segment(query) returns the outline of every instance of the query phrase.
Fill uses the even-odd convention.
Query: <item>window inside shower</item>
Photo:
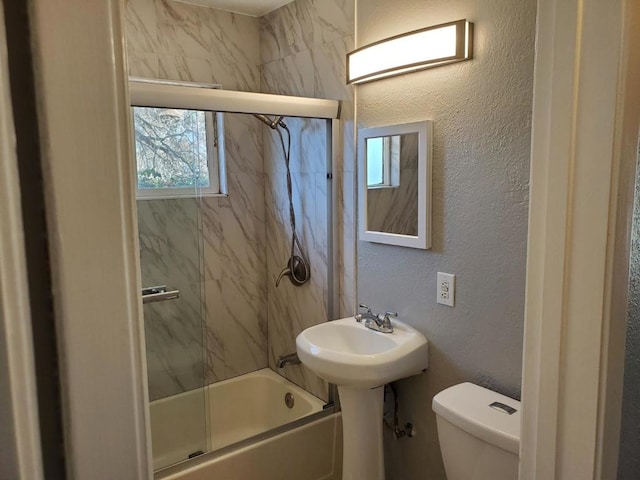
[[[195,191],[203,195],[224,194],[224,131],[222,114],[208,111],[171,108],[143,107],[132,107],[136,165],[137,196],[147,198],[164,198],[184,196],[193,196]]]
[[[186,187],[190,195],[137,198],[142,286],[151,288],[150,301],[144,301],[144,320],[148,373],[153,459],[156,470],[211,452],[242,447],[297,423],[332,413],[329,385],[294,360],[279,369],[277,360],[296,351],[295,338],[303,329],[332,318],[333,262],[332,233],[332,156],[331,119],[283,117],[286,133],[264,123],[277,116],[214,112],[210,116],[224,124],[216,153],[218,160],[224,159],[222,170],[226,183],[226,195],[204,195],[205,167],[212,171],[201,144],[212,145],[202,130],[202,113],[194,110],[171,111],[149,108],[155,127],[166,137],[176,134],[194,159],[172,170],[173,160],[159,168],[168,139],[158,141],[162,154],[139,147],[149,158],[137,162],[138,183],[147,182],[154,188]],[[295,230],[309,263],[310,280],[298,287],[286,275],[276,288],[276,281],[290,259],[293,230],[289,215],[287,152],[291,182],[291,200],[296,219]],[[148,174],[150,165],[162,172]],[[184,184],[164,181],[176,177]]]

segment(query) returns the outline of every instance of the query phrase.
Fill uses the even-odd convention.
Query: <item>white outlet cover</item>
[[[437,275],[437,287],[436,289],[437,303],[453,307],[455,303],[455,275],[446,273],[438,272]]]

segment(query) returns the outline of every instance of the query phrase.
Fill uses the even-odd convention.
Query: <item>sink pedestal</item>
[[[384,386],[377,387],[372,389],[343,386],[338,386],[342,412],[343,432],[343,480],[384,480],[383,431],[383,414]]]
[[[370,328],[352,316],[312,326],[301,332],[296,339],[297,352],[302,363],[322,378],[337,385],[342,407],[343,437],[343,480],[384,480],[383,433],[383,415],[384,385],[399,379],[418,374],[428,368],[428,341],[419,331],[401,321],[393,320],[393,332],[383,333]]]

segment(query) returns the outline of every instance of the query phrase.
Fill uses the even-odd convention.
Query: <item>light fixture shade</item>
[[[465,20],[458,20],[405,33],[379,41],[358,49],[347,54],[347,84],[368,82],[382,78],[471,59],[472,51],[473,24]]]

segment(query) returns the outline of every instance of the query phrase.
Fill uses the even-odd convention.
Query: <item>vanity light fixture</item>
[[[347,84],[368,82],[382,78],[472,59],[473,23],[463,20],[458,20],[397,35],[365,46],[347,54]]]

